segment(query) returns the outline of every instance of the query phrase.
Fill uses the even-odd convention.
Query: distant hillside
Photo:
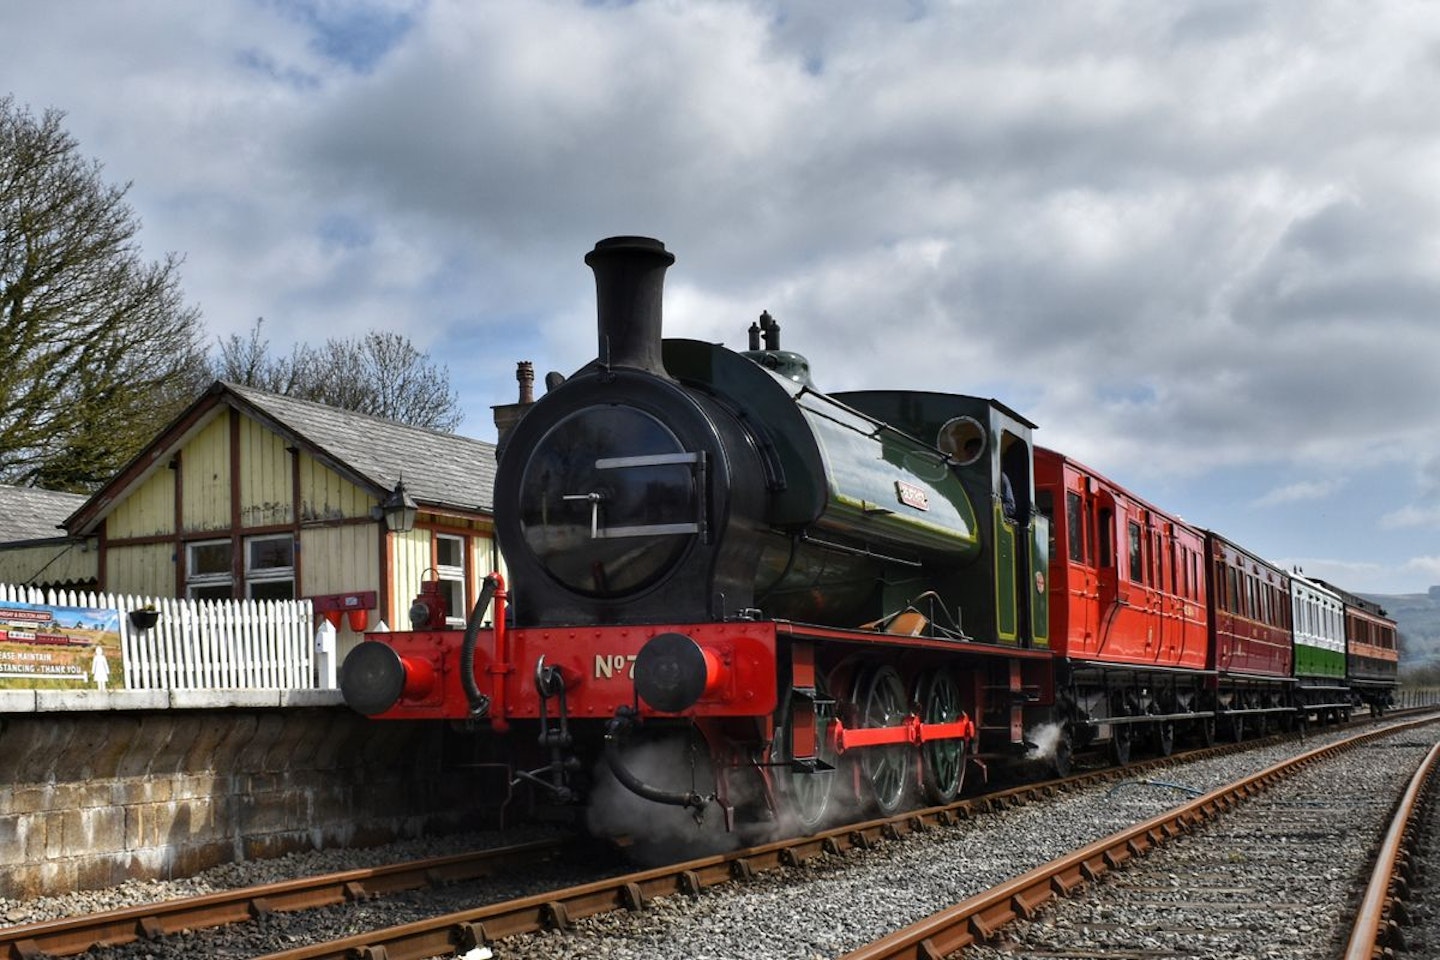
[[[1396,620],[1401,637],[1401,662],[1404,667],[1440,666],[1440,586],[1432,586],[1426,594],[1386,595],[1363,595],[1384,608],[1391,617]]]

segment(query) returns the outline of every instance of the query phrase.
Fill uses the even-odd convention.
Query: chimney
[[[532,361],[520,361],[517,363],[516,378],[519,386],[518,395],[518,403],[524,405],[533,403],[534,370]]]
[[[603,366],[635,369],[666,377],[661,357],[663,281],[665,271],[675,260],[659,240],[642,237],[622,236],[601,240],[584,259],[595,275],[597,295],[598,361]]]
[[[533,363],[529,361],[518,361],[516,371],[516,379],[518,383],[518,403],[498,405],[492,406],[493,419],[497,430],[497,455],[507,442],[509,434],[534,402],[533,391],[534,374]]]

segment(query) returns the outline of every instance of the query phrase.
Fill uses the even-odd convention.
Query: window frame
[[[464,628],[469,613],[468,609],[470,586],[468,572],[470,561],[470,539],[466,534],[438,532],[433,533],[432,548],[432,566],[446,602],[446,626]],[[461,564],[441,564],[440,559],[442,543],[455,543]]]
[[[294,536],[289,533],[275,534],[259,534],[242,538],[242,551],[244,562],[245,595],[247,599],[296,599],[295,559],[296,543]],[[260,542],[286,540],[289,548],[289,564],[284,566],[258,567],[253,564],[252,547]],[[281,583],[289,583],[289,597],[268,596],[256,597],[256,586],[264,588]]]
[[[185,593],[186,599],[203,600],[233,599],[235,590],[234,563],[234,542],[232,537],[187,541],[184,545],[186,564]],[[221,572],[197,573],[197,551],[201,549],[224,546],[227,554],[225,569]],[[223,587],[224,596],[212,595]]]

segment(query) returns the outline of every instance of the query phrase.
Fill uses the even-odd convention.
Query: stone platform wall
[[[236,709],[7,714],[0,717],[0,896],[19,898],[72,889],[96,889],[134,878],[187,876],[222,863],[334,846],[364,845],[467,826],[466,786],[459,777],[441,775],[442,732],[435,724],[377,723],[340,706],[280,710]]]

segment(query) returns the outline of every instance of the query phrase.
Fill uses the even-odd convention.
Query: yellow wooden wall
[[[301,453],[299,467],[299,482],[302,522],[336,520],[351,518],[369,518],[371,507],[377,503],[362,490],[313,457]]]
[[[290,524],[294,519],[291,455],[284,439],[250,418],[241,418],[239,433],[240,522],[243,529]]]
[[[98,574],[97,565],[98,552],[93,547],[72,541],[58,543],[49,543],[20,547],[6,547],[0,550],[0,583],[16,584],[61,583],[82,583],[95,580]]]
[[[431,578],[433,536],[437,528],[444,533],[467,536],[469,545],[468,568],[470,573],[469,598],[472,604],[476,598],[483,578],[497,567],[505,575],[504,567],[494,546],[493,525],[483,521],[470,522],[432,516],[422,513],[417,520],[417,529],[405,534],[392,535],[393,574],[391,584],[391,605],[400,617],[404,618],[423,581]],[[408,627],[408,621],[402,619],[402,627]]]
[[[106,521],[107,538],[114,539],[174,534],[175,529],[175,490],[176,472],[162,467],[116,505]]]
[[[229,418],[223,414],[213,419],[185,445],[181,453],[182,491],[181,506],[185,533],[229,531],[231,525],[230,500],[230,438]]]
[[[105,592],[148,597],[176,597],[174,547],[172,543],[152,543],[109,548],[106,552]]]

